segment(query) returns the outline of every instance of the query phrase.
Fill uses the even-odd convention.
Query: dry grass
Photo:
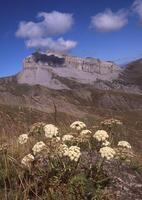
[[[21,164],[21,159],[30,152],[32,147],[36,142],[37,138],[31,138],[25,145],[20,145],[17,140],[18,133],[11,135],[6,134],[1,137],[0,162],[0,199],[7,200],[28,200],[26,199],[35,200],[52,200],[56,199],[69,200],[82,200],[89,199],[93,198],[97,200],[114,200],[115,198],[112,193],[111,195],[107,193],[106,189],[109,185],[111,181],[112,177],[111,178],[107,175],[105,170],[101,168],[98,173],[98,167],[100,164],[96,162],[96,152],[94,148],[97,145],[92,144],[91,153],[87,144],[81,145],[81,148],[83,148],[82,156],[80,163],[71,163],[65,160],[63,161],[67,164],[65,169],[61,164],[54,160],[53,159],[52,164],[57,167],[52,167],[49,165],[50,161],[49,159],[47,165],[43,166],[43,163],[36,163],[30,170],[24,168]],[[122,137],[121,132],[124,132],[125,127],[121,128],[114,127],[111,129],[111,133],[115,139],[113,142],[113,146]],[[137,156],[131,163],[131,168],[138,171],[141,171],[141,165]],[[60,131],[61,135],[63,135],[70,132],[70,130],[66,123],[62,122],[59,126]],[[93,123],[94,127],[89,126],[93,133],[100,127],[99,122]],[[53,153],[56,149],[56,146],[53,147],[48,150],[52,150]],[[91,162],[91,165],[87,164]],[[41,135],[41,139],[43,139]]]

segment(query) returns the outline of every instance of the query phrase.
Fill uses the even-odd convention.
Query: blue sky
[[[22,59],[38,48],[64,50],[67,51],[69,50],[72,54],[83,57],[94,57],[107,60],[112,60],[121,63],[134,59],[138,57],[142,57],[142,0],[70,0],[12,0],[5,0],[0,3],[0,77],[14,74],[21,70],[22,66]]]

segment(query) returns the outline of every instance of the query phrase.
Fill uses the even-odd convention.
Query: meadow
[[[116,176],[123,175],[123,173],[136,176],[136,181],[135,185],[139,184],[139,179],[142,175],[141,164],[141,159],[135,152],[130,143],[121,138],[123,132],[124,134],[125,127],[122,121],[113,118],[109,118],[88,127],[84,122],[76,121],[68,125],[65,124],[58,127],[55,125],[43,122],[34,123],[28,130],[23,133],[17,134],[11,137],[8,134],[2,137],[0,151],[0,199],[9,200],[53,200],[58,199],[67,200],[109,200],[122,199],[125,191],[121,191],[114,183]],[[133,195],[141,195],[139,190],[136,191]],[[122,192],[120,197],[116,195]],[[116,186],[117,190],[113,190]],[[118,176],[117,179],[121,179]]]

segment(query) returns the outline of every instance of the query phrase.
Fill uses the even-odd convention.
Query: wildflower
[[[32,162],[34,161],[34,156],[31,154],[26,155],[21,161],[21,165],[22,164],[26,167],[30,167]]]
[[[67,155],[70,159],[72,161],[76,161],[76,163],[79,159],[81,155],[80,148],[76,146],[71,146],[68,150],[68,155]]]
[[[87,130],[82,130],[80,134],[82,138],[83,137],[89,137],[90,136],[92,132],[91,131],[86,129]]]
[[[78,131],[82,129],[86,128],[86,127],[85,123],[84,123],[80,121],[76,121],[74,122],[69,126],[73,129],[76,129]]]
[[[97,141],[101,142],[102,140],[102,142],[106,141],[107,138],[108,140],[109,136],[106,131],[102,130],[98,130],[93,136]]]
[[[37,142],[33,147],[32,150],[34,155],[35,155],[40,152],[46,148],[46,146],[44,142],[40,141],[41,142]]]
[[[106,142],[105,140],[102,144],[102,146],[109,146],[110,144],[110,142],[106,140]]]
[[[23,144],[27,142],[28,140],[28,135],[27,134],[23,134],[18,137],[18,142],[21,144]]]
[[[69,135],[64,135],[62,138],[63,141],[71,141],[74,137],[74,136],[67,134]]]
[[[108,160],[112,159],[115,155],[116,153],[113,148],[109,147],[103,147],[100,149],[100,153],[102,158],[106,158]]]
[[[118,144],[119,148],[120,147],[131,149],[131,146],[129,142],[125,141],[119,141]]]
[[[48,125],[44,126],[45,135],[47,138],[51,138],[56,137],[58,133],[58,129],[55,125],[51,124],[46,124]]]
[[[65,156],[69,155],[68,154],[68,146],[66,144],[62,144],[61,146],[60,144],[59,151],[59,155],[60,157]]]

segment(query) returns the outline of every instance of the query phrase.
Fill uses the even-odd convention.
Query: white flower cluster
[[[18,137],[18,142],[21,144],[27,143],[28,139],[28,135],[27,134],[23,134]]]
[[[45,149],[46,149],[46,146],[44,142],[40,141],[41,142],[37,142],[33,147],[32,150],[34,155],[37,155],[35,154],[39,153]]]
[[[119,141],[118,144],[119,148],[120,147],[131,149],[131,146],[129,142],[125,141]]]
[[[22,160],[21,163],[26,167],[30,167],[32,162],[34,161],[34,156],[31,154],[26,155]]]
[[[67,141],[71,141],[74,137],[74,136],[67,134],[68,135],[64,135],[62,138],[62,139],[64,142]]]
[[[112,159],[115,155],[116,153],[113,148],[109,147],[102,147],[100,150],[101,157],[107,159],[108,160]]]
[[[109,126],[116,125],[122,125],[123,124],[120,120],[112,118],[113,119],[107,119],[102,122],[101,121],[101,125],[105,125]]]
[[[110,146],[110,142],[106,140],[106,142],[105,140],[102,144],[102,146]]]
[[[64,144],[62,146],[61,144],[59,150],[59,154],[62,158],[62,156],[66,156],[70,158],[71,161],[76,161],[76,163],[79,159],[81,155],[80,148],[76,146],[72,146],[68,148],[68,146]]]
[[[54,125],[52,124],[48,124],[44,126],[45,135],[47,138],[51,138],[56,137],[58,133],[58,128]]]
[[[79,159],[81,155],[80,148],[76,146],[71,146],[68,150],[68,157],[69,157],[71,161],[73,161],[77,162]]]
[[[92,133],[91,131],[86,129],[87,130],[82,130],[80,134],[81,137],[90,137]]]
[[[68,154],[68,146],[66,144],[62,144],[61,146],[60,144],[59,151],[59,156],[63,157],[61,156],[67,156]]]
[[[106,131],[102,130],[100,130],[96,131],[96,132],[93,136],[97,141],[102,142],[106,141],[109,137],[109,136]]]
[[[86,127],[85,123],[84,123],[80,121],[77,121],[73,122],[70,126],[71,128],[76,130],[79,131],[85,128],[86,128]]]

